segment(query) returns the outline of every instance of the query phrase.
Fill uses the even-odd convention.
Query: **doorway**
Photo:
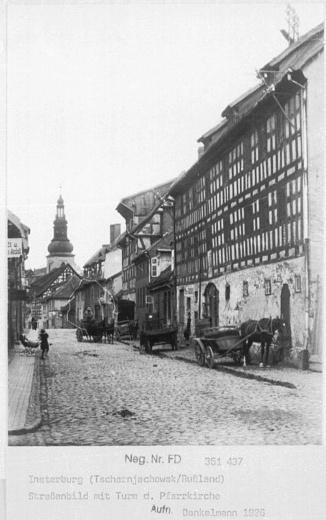
[[[184,317],[185,311],[185,302],[184,289],[180,289],[179,294],[179,323],[182,327],[184,325],[185,319],[185,315]]]
[[[291,341],[291,330],[290,309],[290,291],[288,285],[289,284],[283,284],[281,294],[281,319],[283,319],[286,325],[287,334],[285,339],[290,343]]]
[[[213,283],[209,283],[206,288],[204,294],[205,300],[206,316],[210,319],[210,323],[212,327],[217,327],[219,323],[219,292],[216,287]]]

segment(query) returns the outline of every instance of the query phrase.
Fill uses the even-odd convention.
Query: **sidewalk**
[[[39,348],[35,355],[26,355],[22,346],[15,347],[13,358],[10,360],[8,368],[8,435],[17,435],[22,434],[36,430],[41,423],[41,417],[40,408],[36,401],[33,411],[32,417],[28,416],[28,412],[31,396],[33,389],[33,383],[37,385],[38,381],[37,374],[38,364]],[[37,387],[36,394],[38,394]]]
[[[288,366],[276,365],[272,367],[261,368],[256,364],[244,367],[236,364],[229,358],[221,358],[216,361],[214,369],[215,370],[231,374],[237,377],[256,380],[261,382],[285,387],[295,389],[306,385],[311,378],[321,378],[322,374],[318,373],[314,370],[302,370]],[[153,348],[153,353],[162,356],[179,360],[184,362],[197,364],[194,349],[191,345],[188,346],[180,344],[177,351],[172,351],[170,345],[161,345]],[[139,349],[139,340],[133,341],[124,341],[135,348]],[[207,366],[203,367],[197,367],[203,370],[208,370]]]

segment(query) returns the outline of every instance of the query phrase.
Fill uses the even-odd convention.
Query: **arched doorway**
[[[206,317],[210,318],[212,328],[218,326],[219,320],[219,292],[216,287],[213,283],[209,283],[206,288],[204,293],[205,303],[205,313]]]
[[[287,336],[286,341],[287,339],[290,344],[291,340],[291,329],[290,308],[290,291],[288,285],[289,284],[283,284],[281,294],[281,319],[283,319],[286,324],[287,332]]]

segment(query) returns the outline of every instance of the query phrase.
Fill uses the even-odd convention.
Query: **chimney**
[[[121,225],[120,223],[118,224],[111,224],[110,227],[110,244],[111,246],[121,233]]]

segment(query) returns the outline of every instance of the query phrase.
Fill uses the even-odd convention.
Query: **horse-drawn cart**
[[[196,359],[199,365],[204,367],[205,363],[209,368],[213,368],[217,359],[220,358],[230,356],[238,365],[241,361],[243,352],[243,342],[238,328],[234,327],[215,327],[204,330],[203,335],[199,338],[193,338]]]
[[[87,318],[80,321],[79,325],[76,329],[76,338],[78,342],[91,341],[99,343],[103,340],[113,343],[114,329],[114,321],[106,322],[103,320],[99,321],[92,318]]]
[[[177,350],[177,326],[173,326],[169,325],[163,320],[158,318],[158,316],[154,314],[149,314],[146,318],[143,323],[141,332],[140,333],[140,353],[151,353],[154,345],[157,344],[170,344],[173,350]]]

